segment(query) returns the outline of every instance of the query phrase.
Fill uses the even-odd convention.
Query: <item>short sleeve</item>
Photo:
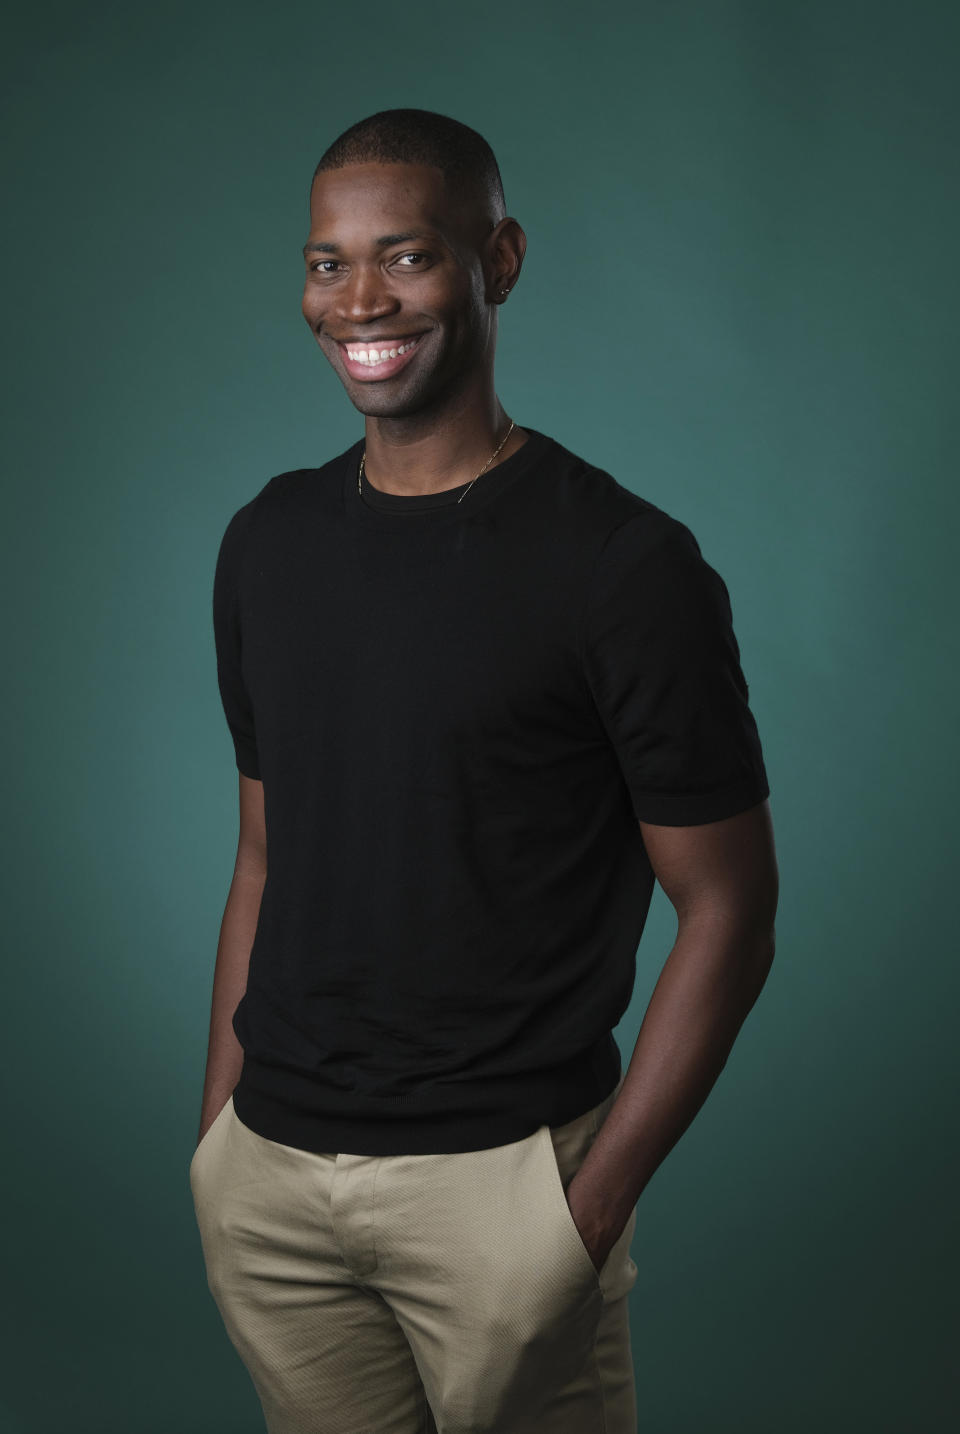
[[[698,825],[734,815],[763,801],[770,794],[758,730],[748,703],[748,689],[741,667],[728,590],[722,578],[705,560],[690,529],[656,507],[626,521],[608,535],[594,568],[584,611],[583,660],[595,704],[615,750],[638,820],[660,825]]]
[[[239,595],[243,544],[253,507],[253,500],[233,514],[222,538],[216,563],[213,590],[213,617],[218,683],[223,708],[234,746],[237,768],[244,776],[261,779],[253,707],[243,679],[241,667],[242,638]]]

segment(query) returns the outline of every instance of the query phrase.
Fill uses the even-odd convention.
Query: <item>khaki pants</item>
[[[638,1274],[630,1255],[636,1208],[598,1276],[571,1215],[565,1193],[621,1087],[599,1105],[563,1127],[543,1126],[523,1140],[476,1152],[384,1157],[312,1153],[264,1139],[239,1121],[231,1098],[203,1138],[190,1165],[190,1179],[210,1291],[262,1403],[268,1434],[636,1434],[636,1410],[627,1298]]]

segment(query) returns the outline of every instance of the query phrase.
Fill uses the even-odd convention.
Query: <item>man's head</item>
[[[499,166],[488,144],[475,130],[445,116],[420,109],[383,110],[348,128],[324,153],[314,173],[310,196],[310,231],[305,249],[304,316],[357,408],[368,416],[401,417],[444,404],[485,376],[492,382],[497,307],[518,276],[525,249],[525,236],[516,221],[506,216]],[[377,365],[350,358],[353,351],[405,349]]]
[[[501,177],[493,149],[477,131],[450,117],[430,111],[410,108],[380,111],[350,126],[326,149],[313,175],[359,163],[400,163],[433,166],[441,171],[447,196],[456,205],[480,221],[487,233],[507,215]]]

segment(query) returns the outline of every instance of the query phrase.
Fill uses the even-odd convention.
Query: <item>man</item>
[[[380,112],[349,128],[323,155],[312,182],[303,315],[365,423],[364,437],[322,466],[276,475],[227,524],[213,582],[218,678],[239,772],[241,836],[217,957],[201,1127],[190,1175],[211,1292],[259,1394],[270,1434],[624,1434],[637,1428],[627,1298],[638,1273],[629,1253],[639,1194],[707,1097],[773,960],[777,877],[764,764],[734,635],[727,589],[687,527],[540,431],[507,418],[493,386],[498,314],[519,278],[527,240],[505,206],[496,158],[478,133],[442,115],[409,109]],[[676,908],[679,926],[625,1075],[612,1033],[632,997],[636,954],[656,877]],[[572,331],[568,363],[596,341]]]

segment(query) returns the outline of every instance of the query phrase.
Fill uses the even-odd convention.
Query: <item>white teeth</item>
[[[351,360],[369,365],[379,363],[407,352],[413,347],[417,340],[415,339],[396,347],[379,350],[373,348],[367,349],[347,347],[347,352]]]

